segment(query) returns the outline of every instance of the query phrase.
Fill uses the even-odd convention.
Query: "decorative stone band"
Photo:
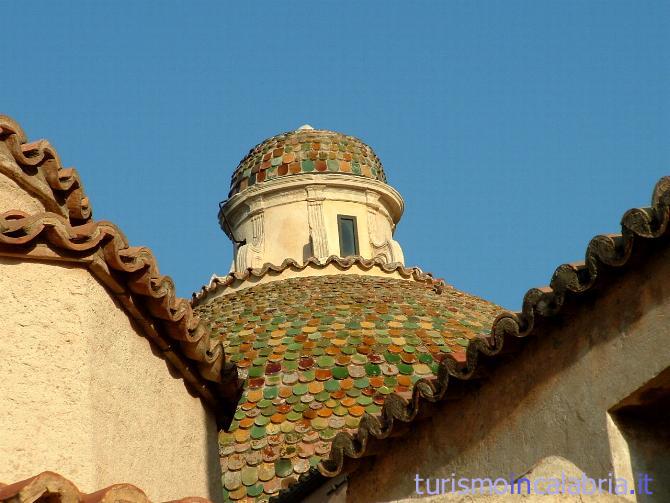
[[[191,304],[196,306],[226,293],[253,286],[268,275],[282,276],[274,279],[282,279],[286,277],[292,277],[288,273],[292,272],[297,273],[322,270],[334,265],[339,271],[368,271],[375,270],[379,271],[379,275],[397,275],[402,279],[412,280],[431,284],[436,292],[441,293],[445,286],[444,280],[435,278],[429,273],[424,272],[418,267],[405,268],[401,263],[386,263],[379,258],[371,259],[355,256],[343,258],[338,256],[331,256],[322,261],[312,257],[302,264],[292,259],[286,259],[280,265],[266,264],[261,268],[255,269],[250,268],[243,272],[232,272],[225,276],[213,276],[208,285],[204,286],[197,292],[193,294]]]
[[[48,212],[32,215],[17,211],[0,214],[0,254],[27,258],[53,260],[68,260],[84,263],[111,291],[127,311],[142,327],[147,336],[158,346],[166,359],[176,367],[186,381],[216,412],[220,423],[227,424],[230,420],[241,391],[235,370],[227,367],[222,346],[208,337],[208,331],[194,314],[188,301],[177,297],[171,278],[161,275],[152,252],[147,247],[129,247],[124,234],[112,223],[91,221],[73,227],[64,216]]]
[[[27,144],[26,135],[18,124],[8,116],[0,115],[0,145],[4,145],[14,162],[6,158],[0,149],[0,172],[17,182],[25,190],[36,197],[44,206],[46,210],[68,218],[73,223],[84,223],[92,217],[91,205],[85,194],[77,171],[73,168],[63,168],[57,152],[45,139]]]
[[[485,374],[485,361],[504,352],[513,351],[524,337],[534,335],[536,317],[551,318],[560,312],[568,295],[577,299],[597,286],[605,268],[620,268],[627,264],[634,251],[641,247],[635,245],[638,241],[659,239],[667,236],[670,222],[670,177],[662,177],[655,186],[651,207],[630,209],[622,218],[622,233],[615,235],[600,235],[593,238],[587,248],[585,262],[565,264],[557,268],[548,287],[530,289],[525,295],[521,313],[505,312],[496,317],[488,337],[472,340],[464,353],[451,353],[441,362],[437,378],[433,381],[423,380],[417,382],[409,399],[393,394],[386,398],[380,415],[364,415],[355,434],[340,432],[333,440],[329,458],[300,476],[296,485],[283,490],[271,502],[295,501],[302,488],[314,487],[324,477],[333,477],[354,468],[353,464],[345,466],[347,459],[354,460],[372,454],[377,442],[402,433],[402,426],[415,420],[424,405],[442,400],[459,386],[449,386],[451,381],[467,381],[480,374]]]
[[[128,484],[116,484],[90,494],[83,494],[71,481],[56,473],[47,471],[28,479],[8,485],[0,484],[0,503],[28,503],[40,501],[58,501],[64,503],[112,503],[116,502],[137,503],[151,503],[146,494],[134,485]],[[209,499],[197,497],[189,497],[165,503],[211,503]]]

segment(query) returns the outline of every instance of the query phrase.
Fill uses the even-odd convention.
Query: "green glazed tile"
[[[373,401],[374,400],[370,397],[365,395],[361,395],[356,400],[359,405],[361,405],[365,406],[370,405]]]
[[[265,399],[273,399],[277,397],[278,395],[278,391],[279,391],[278,387],[266,387],[263,391],[263,395]]]
[[[290,421],[297,421],[301,419],[302,418],[302,414],[294,411],[290,411],[286,416],[286,418]]]
[[[396,364],[400,362],[401,360],[400,356],[396,354],[388,352],[384,354],[384,357],[388,363]]]
[[[376,414],[380,412],[381,411],[381,407],[375,404],[371,404],[365,407],[365,411],[370,414]]]
[[[337,366],[332,369],[332,375],[337,379],[344,379],[348,377],[349,375],[348,369],[345,367],[341,367]]]
[[[262,415],[258,415],[255,419],[255,424],[258,426],[266,426],[270,421],[269,417],[264,416]]]
[[[323,391],[315,395],[315,399],[320,402],[324,402],[330,399],[330,393],[327,392],[327,391]]]
[[[326,391],[330,392],[334,392],[339,390],[340,389],[340,385],[338,381],[334,380],[330,380],[326,381],[324,385]]]
[[[354,382],[355,387],[361,389],[368,387],[370,383],[369,379],[367,377],[363,377],[363,378],[356,379]]]
[[[252,378],[260,377],[264,375],[264,368],[262,367],[251,367],[248,372],[248,376]]]
[[[246,492],[247,490],[247,495],[252,497],[256,497],[260,496],[263,492],[263,485],[259,483],[259,484],[252,485],[247,487]],[[225,500],[229,499],[227,497],[223,499]]]
[[[291,460],[286,458],[281,458],[275,462],[275,472],[277,476],[282,477],[286,477],[291,474],[293,470]]]
[[[254,439],[258,439],[263,438],[266,434],[265,427],[259,426],[252,426],[250,436]]]
[[[301,374],[302,380],[305,382],[310,382],[315,380],[315,371],[313,370],[309,370],[307,371],[303,371]]]
[[[308,390],[308,386],[306,384],[300,383],[293,386],[292,391],[294,395],[298,395],[298,396],[306,394]]]
[[[365,363],[365,368],[367,376],[378,376],[381,374],[381,370],[379,366],[380,365],[370,363],[366,364]]]
[[[319,367],[324,368],[329,368],[334,366],[335,364],[334,358],[330,356],[321,356],[317,358],[316,362]]]

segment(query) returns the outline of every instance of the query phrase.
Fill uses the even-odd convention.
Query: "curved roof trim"
[[[42,496],[48,498],[56,496],[63,502],[98,503],[121,501],[132,503],[151,503],[148,497],[142,490],[131,484],[115,484],[90,494],[85,494],[80,491],[75,484],[63,476],[53,472],[47,471],[31,478],[8,485],[0,484],[0,502],[29,501],[41,501]],[[188,497],[172,501],[172,503],[211,503],[209,499],[197,497]]]
[[[333,264],[341,270],[348,270],[357,267],[364,271],[376,269],[385,274],[397,273],[404,279],[430,284],[437,293],[441,293],[447,285],[444,280],[438,279],[416,267],[407,268],[400,263],[386,263],[379,258],[367,259],[360,256],[353,256],[344,258],[333,255],[322,261],[310,256],[302,265],[293,259],[286,259],[280,265],[266,264],[261,268],[250,268],[242,272],[232,272],[225,276],[212,276],[209,285],[204,286],[197,292],[193,293],[191,304],[196,306],[211,298],[211,294],[223,294],[227,288],[237,282],[242,283],[262,278],[271,273],[280,274],[286,270],[301,271],[308,269],[321,270]],[[284,278],[276,278],[280,280]]]
[[[371,441],[388,439],[394,432],[397,424],[410,423],[416,419],[423,404],[437,402],[445,398],[449,388],[450,380],[467,381],[478,371],[479,357],[495,357],[525,337],[536,335],[535,327],[537,318],[550,318],[559,314],[568,296],[578,299],[598,286],[605,268],[620,268],[626,265],[634,253],[636,242],[643,240],[655,240],[667,235],[670,222],[670,177],[663,177],[657,183],[653,191],[651,207],[630,209],[623,216],[621,222],[622,234],[599,235],[594,237],[587,247],[584,262],[563,264],[556,269],[548,286],[529,289],[523,298],[522,312],[506,312],[499,315],[494,322],[489,337],[472,340],[464,353],[448,354],[441,364],[438,375],[434,381],[420,380],[414,386],[411,398],[407,399],[395,394],[388,395],[379,416],[365,415],[361,420],[358,431],[352,435],[342,431],[333,439],[329,458],[299,478],[297,484],[281,491],[272,501],[290,501],[293,495],[303,486],[312,485],[322,477],[334,477],[342,473],[347,459],[354,460],[366,456]]]
[[[0,215],[0,255],[39,260],[63,260],[83,263],[108,289],[133,319],[141,326],[143,333],[159,347],[164,358],[173,364],[193,390],[215,409],[219,422],[226,424],[230,421],[241,390],[241,385],[233,368],[226,364],[223,348],[209,339],[208,331],[194,313],[188,300],[176,296],[175,286],[171,278],[160,274],[156,260],[151,250],[145,247],[131,247],[121,229],[109,222],[91,220],[91,208],[76,170],[62,167],[56,152],[45,139],[26,144],[26,135],[16,122],[5,116],[0,116],[0,145],[6,145],[14,161],[0,157],[0,173],[14,181],[43,204],[47,211],[31,215],[19,210],[10,210]]]
[[[88,198],[85,194],[78,172],[73,168],[64,168],[56,151],[47,140],[38,140],[34,142],[28,143],[27,138],[21,127],[13,119],[0,114],[0,141],[6,145],[16,164],[0,161],[0,172],[13,180],[25,190],[36,197],[44,206],[46,210],[68,218],[72,223],[84,223],[92,217],[92,209]]]

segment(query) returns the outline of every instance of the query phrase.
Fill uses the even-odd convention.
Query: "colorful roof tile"
[[[548,287],[529,289],[524,297],[522,312],[503,312],[496,317],[490,330],[471,340],[464,354],[451,353],[457,358],[443,358],[437,380],[414,387],[411,399],[393,394],[384,401],[381,414],[366,417],[353,434],[347,430],[339,432],[326,459],[300,478],[298,483],[281,491],[272,501],[281,502],[298,501],[324,481],[324,477],[335,477],[344,471],[347,459],[356,459],[366,456],[370,439],[384,440],[391,435],[397,422],[408,423],[416,419],[423,405],[448,398],[454,386],[448,386],[454,380],[467,381],[477,374],[486,375],[488,366],[497,364],[497,355],[516,352],[529,336],[542,335],[538,332],[536,321],[553,319],[559,315],[567,303],[577,307],[586,299],[603,293],[612,277],[617,277],[631,265],[643,262],[646,255],[666,246],[670,235],[670,177],[662,177],[653,190],[651,207],[630,209],[623,216],[621,222],[621,234],[598,235],[593,238],[587,247],[585,261],[565,264],[556,269]],[[583,307],[594,308],[588,301]]]
[[[371,148],[357,138],[328,130],[316,130],[304,127],[297,130],[284,133],[270,138],[255,146],[242,160],[232,175],[229,197],[255,184],[281,177],[302,173],[341,173],[366,177],[386,182],[384,171],[380,160]]]
[[[228,499],[233,501],[249,497],[262,502],[290,485],[329,456],[333,439],[341,432],[355,433],[364,415],[378,415],[387,397],[393,393],[409,397],[417,381],[435,379],[440,363],[447,355],[462,354],[471,339],[487,334],[493,320],[500,311],[499,307],[435,281],[421,281],[357,275],[328,275],[279,280],[223,295],[195,308],[198,315],[211,324],[214,336],[223,342],[227,359],[237,366],[240,377],[245,379],[244,392],[229,430],[220,432],[220,442],[224,488]]]

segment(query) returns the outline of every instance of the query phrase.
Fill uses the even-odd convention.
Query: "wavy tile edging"
[[[233,367],[227,364],[222,346],[209,338],[209,332],[194,313],[188,301],[177,297],[172,279],[159,273],[156,259],[147,247],[130,247],[123,233],[113,223],[93,221],[90,203],[84,192],[78,172],[73,168],[63,168],[56,150],[45,140],[28,143],[25,133],[15,120],[0,114],[0,143],[4,144],[12,159],[0,158],[0,172],[15,182],[44,205],[46,211],[35,215],[28,215],[20,211],[10,211],[0,216],[0,244],[10,247],[15,255],[29,255],[31,247],[40,242],[62,251],[74,258],[81,254],[98,255],[87,264],[92,273],[110,289],[132,318],[140,324],[145,333],[160,349],[164,357],[173,364],[196,392],[215,409],[219,422],[227,424],[231,418],[241,391],[241,384]],[[121,276],[119,283],[113,277]]]
[[[11,211],[0,215],[0,245],[15,255],[28,255],[35,246],[41,244],[76,259],[84,257],[94,275],[103,281],[133,318],[140,323],[146,334],[160,349],[163,356],[175,366],[184,378],[205,401],[214,407],[221,421],[234,410],[239,391],[239,382],[225,362],[225,356],[221,343],[210,339],[209,332],[194,313],[188,301],[177,297],[172,279],[160,274],[155,258],[149,248],[129,246],[126,238],[117,226],[109,222],[97,222],[90,220],[85,224],[74,226],[63,216],[48,212],[32,215],[19,211]],[[161,333],[167,334],[168,340]]]
[[[261,278],[270,273],[280,274],[286,270],[302,271],[308,268],[323,269],[332,264],[343,270],[347,270],[356,266],[366,271],[377,268],[386,273],[397,273],[406,279],[412,279],[419,282],[430,284],[437,293],[441,293],[446,286],[445,280],[435,278],[429,273],[424,272],[418,267],[405,268],[400,262],[386,263],[379,258],[367,259],[360,256],[342,257],[332,255],[323,261],[311,257],[301,264],[293,259],[286,259],[279,266],[268,263],[264,264],[262,268],[250,268],[242,272],[233,272],[221,277],[214,276],[208,285],[204,286],[197,292],[192,295],[192,305],[197,306],[212,294],[221,292],[236,281],[243,282]]]
[[[600,235],[593,238],[587,248],[584,262],[561,265],[556,269],[548,287],[529,289],[523,298],[522,312],[504,312],[496,318],[491,329],[491,335],[486,338],[474,339],[467,348],[462,359],[455,359],[450,355],[441,363],[437,378],[432,381],[423,379],[416,382],[409,400],[395,394],[389,395],[385,401],[379,416],[364,415],[355,434],[339,432],[333,440],[329,457],[307,473],[301,475],[296,484],[281,491],[272,501],[293,501],[299,493],[302,486],[313,486],[321,480],[339,475],[342,471],[346,458],[358,459],[364,456],[371,440],[384,440],[393,434],[395,422],[408,423],[417,418],[422,402],[434,403],[443,399],[448,389],[450,377],[462,381],[468,381],[475,373],[480,355],[491,357],[498,355],[503,349],[506,339],[513,338],[520,339],[534,334],[535,322],[538,316],[546,318],[557,315],[561,310],[567,295],[581,295],[592,289],[597,282],[603,267],[617,268],[625,265],[631,257],[635,241],[639,239],[656,239],[666,234],[670,223],[670,177],[662,177],[653,190],[651,207],[630,209],[623,216],[621,222],[622,234]]]
[[[110,503],[123,501],[129,503],[151,503],[146,494],[134,485],[128,484],[116,484],[89,494],[81,493],[73,482],[56,473],[47,471],[25,480],[4,486],[0,483],[0,503],[18,503],[40,501],[43,496],[50,501],[55,495],[61,503]],[[207,498],[189,497],[166,503],[212,503]]]
[[[74,223],[84,223],[92,217],[92,209],[88,198],[85,194],[78,172],[73,168],[64,168],[56,151],[46,139],[28,143],[27,138],[21,127],[13,119],[0,114],[0,141],[6,145],[15,163],[0,159],[0,172],[13,180],[42,203],[47,211],[59,214],[70,219]]]

